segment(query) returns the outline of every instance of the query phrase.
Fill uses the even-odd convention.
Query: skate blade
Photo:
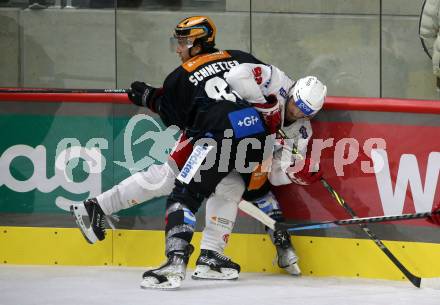
[[[209,266],[204,265],[201,265],[197,266],[192,275],[192,279],[197,280],[237,280],[239,276],[239,274],[237,270],[229,268],[220,268],[221,272],[216,271],[211,269]]]
[[[294,276],[299,276],[301,275],[301,271],[297,262],[293,264],[283,268],[285,271]]]
[[[174,290],[178,289],[181,285],[181,283],[182,279],[178,276],[168,276],[167,278],[168,280],[164,282],[160,283],[159,282],[155,277],[147,277],[143,279],[140,285],[141,289],[148,289],[169,290]]]
[[[75,221],[81,232],[84,237],[88,243],[92,244],[97,243],[98,239],[96,235],[90,226],[88,228],[85,224],[83,220],[83,217],[80,210],[78,206],[72,205],[70,207],[71,214],[75,217]]]

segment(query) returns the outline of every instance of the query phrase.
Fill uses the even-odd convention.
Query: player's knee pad
[[[183,250],[191,241],[193,235],[196,222],[196,218],[192,211],[183,204],[178,202],[174,202],[167,207],[166,214],[166,225],[165,229],[166,237],[166,252],[167,254],[171,252],[179,250]]]
[[[237,213],[238,205],[237,201],[226,200],[222,195],[216,193],[208,199],[206,203],[206,216],[205,227],[203,231],[201,244],[201,248],[216,251],[222,254],[227,244],[235,222]]]
[[[257,207],[273,219],[280,222],[284,221],[284,219],[282,211],[281,211],[279,203],[275,197],[272,192],[269,191],[267,194],[253,201],[257,206]]]

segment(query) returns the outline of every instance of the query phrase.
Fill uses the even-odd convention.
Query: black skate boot
[[[284,230],[268,230],[268,232],[274,245],[275,245],[277,253],[277,260],[278,266],[286,271],[290,274],[295,275],[300,275],[301,271],[298,265],[298,258],[291,243],[290,239],[290,235]]]
[[[93,244],[99,240],[100,241],[104,240],[106,235],[105,226],[106,215],[104,213],[95,198],[87,200],[83,202],[83,206],[80,204],[70,205],[70,211],[74,216],[77,224],[86,240],[91,244]],[[84,208],[89,218],[89,226],[86,226],[83,220],[84,212]]]
[[[238,279],[240,270],[240,265],[234,262],[229,258],[215,251],[211,250],[201,249],[201,253],[196,263],[196,268],[192,275],[192,279],[202,279],[225,280],[233,280]]]
[[[190,244],[183,250],[177,251],[173,251],[168,254],[167,262],[158,268],[146,271],[143,275],[143,280],[140,286],[145,289],[156,289],[171,290],[179,288],[183,279],[185,278],[187,265],[190,257],[195,248]]]

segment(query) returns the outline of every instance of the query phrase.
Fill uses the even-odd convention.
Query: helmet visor
[[[191,48],[193,45],[193,41],[188,37],[175,37],[175,36],[170,38],[170,49],[173,53],[174,52],[178,49],[177,48],[181,49],[184,48]]]

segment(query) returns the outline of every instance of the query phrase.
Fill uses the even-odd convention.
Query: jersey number
[[[227,82],[223,79],[219,77],[215,77],[210,79],[205,83],[205,92],[207,93],[208,97],[213,99],[220,100],[220,99],[225,100],[236,102],[236,96],[234,93],[228,92],[229,90],[229,86]]]

